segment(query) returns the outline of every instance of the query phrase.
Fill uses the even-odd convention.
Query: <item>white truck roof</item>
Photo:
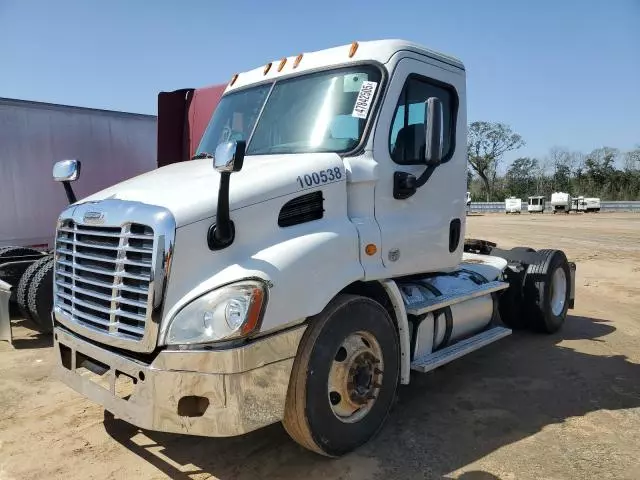
[[[307,53],[301,53],[302,57],[295,68],[296,60],[299,55],[295,55],[267,61],[264,65],[254,69],[234,75],[235,81],[230,82],[224,93],[239,89],[245,86],[263,81],[314,70],[321,67],[340,66],[346,66],[351,63],[366,61],[375,61],[383,64],[387,62],[395,52],[402,50],[417,53],[427,56],[464,71],[464,64],[457,58],[434,51],[415,43],[399,39],[387,39],[353,43]],[[355,44],[356,52],[350,58],[350,53]],[[281,61],[285,64],[280,69]]]

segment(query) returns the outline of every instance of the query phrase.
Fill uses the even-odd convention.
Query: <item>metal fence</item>
[[[621,212],[640,212],[640,201],[601,201],[601,211],[608,212],[616,211]],[[505,212],[505,202],[472,202],[468,210],[473,213],[494,212]],[[551,212],[552,210],[551,205],[547,203],[545,206],[545,212]],[[527,204],[523,202],[522,207],[523,212],[527,212]]]

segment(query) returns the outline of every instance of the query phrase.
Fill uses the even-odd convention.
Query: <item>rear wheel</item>
[[[517,246],[519,247],[515,247],[511,248],[511,251],[518,252],[523,252],[534,253],[535,251],[536,250],[530,247],[525,247]]]
[[[368,298],[352,295],[340,295],[312,320],[302,339],[292,370],[283,423],[290,436],[302,446],[323,455],[334,457],[347,453],[368,441],[380,430],[392,405],[399,377],[399,345],[396,331],[388,312],[378,303]]]
[[[45,332],[50,332],[53,328],[51,317],[51,312],[53,305],[53,273],[54,263],[53,259],[49,259],[49,261],[44,263],[36,272],[30,283],[27,296],[27,304],[29,312],[33,321],[38,325],[39,329]]]
[[[29,311],[27,300],[28,291],[33,277],[35,276],[37,271],[42,265],[51,260],[52,257],[47,256],[34,262],[28,267],[20,278],[20,279],[16,293],[16,301],[20,312],[23,317],[28,319],[33,320]]]
[[[539,260],[528,266],[524,281],[524,311],[527,316],[528,322],[534,329],[547,333],[558,332],[564,323],[569,305],[569,300],[571,289],[571,280],[569,264],[564,253],[559,250],[538,250]]]

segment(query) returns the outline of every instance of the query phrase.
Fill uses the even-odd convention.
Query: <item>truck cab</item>
[[[426,372],[510,334],[514,327],[557,332],[573,304],[575,267],[560,250],[503,250],[484,240],[465,241],[466,141],[466,89],[464,65],[458,60],[401,39],[357,43],[284,58],[233,76],[211,118],[192,161],[168,165],[116,185],[74,203],[61,214],[57,224],[53,315],[59,379],[125,420],[146,429],[210,436],[236,436],[281,420],[294,441],[321,454],[335,457],[359,447],[379,429],[393,401],[397,384],[410,382],[410,371]]]

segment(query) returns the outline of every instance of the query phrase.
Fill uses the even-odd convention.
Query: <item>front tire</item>
[[[338,457],[355,449],[368,441],[381,429],[394,400],[399,377],[399,342],[393,321],[384,307],[369,298],[353,295],[339,295],[318,315],[310,319],[310,323],[302,338],[292,370],[285,408],[284,427],[291,437],[303,447],[329,457]]]

